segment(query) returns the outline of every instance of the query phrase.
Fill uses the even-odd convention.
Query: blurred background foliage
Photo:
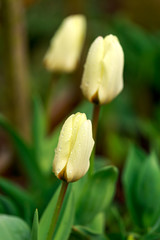
[[[102,160],[107,164],[112,164],[119,168],[119,177],[114,204],[120,209],[120,213],[113,207],[108,215],[108,224],[107,229],[115,231],[124,231],[124,227],[121,221],[121,213],[127,224],[127,228],[131,228],[131,222],[125,210],[124,190],[122,186],[121,176],[131,143],[137,145],[147,153],[154,151],[160,158],[160,140],[159,136],[160,130],[160,103],[159,99],[160,93],[159,71],[160,53],[160,20],[159,16],[160,4],[159,0],[136,0],[132,1],[122,0],[70,0],[66,1],[42,0],[24,0],[24,13],[22,17],[25,24],[23,30],[25,54],[25,69],[22,73],[27,79],[27,85],[29,89],[29,109],[27,119],[20,118],[21,124],[17,125],[15,121],[13,107],[17,110],[16,114],[21,114],[18,110],[20,106],[17,100],[16,107],[11,96],[16,89],[13,85],[6,81],[6,72],[10,70],[7,60],[10,49],[5,49],[5,27],[7,15],[1,13],[0,24],[0,113],[8,118],[7,122],[1,117],[0,142],[0,174],[21,186],[24,190],[30,187],[28,179],[37,186],[39,181],[43,182],[47,175],[51,170],[51,165],[61,125],[66,117],[73,112],[80,111],[85,112],[90,119],[92,115],[92,104],[84,100],[79,87],[83,71],[83,67],[87,52],[91,43],[97,36],[111,34],[117,35],[123,48],[125,56],[124,83],[124,90],[114,101],[102,107],[98,129],[97,144],[97,166]],[[75,72],[71,74],[51,74],[43,67],[43,58],[49,45],[50,40],[65,16],[82,12],[87,18],[87,35],[80,64]],[[47,185],[47,196],[40,209],[40,215],[51,196],[53,189],[49,178]],[[46,118],[46,106],[48,94],[52,89],[52,102],[48,116]],[[35,206],[31,204],[28,208],[28,213],[20,213],[22,217],[30,222],[30,215]],[[35,179],[30,171],[30,163],[33,156],[38,160],[34,167]],[[17,196],[21,195],[21,199],[29,199],[29,203],[33,201],[31,197],[20,191]],[[23,135],[23,127],[28,123],[28,132],[29,138]],[[7,200],[13,214],[18,211],[12,203]],[[7,192],[6,182],[0,181],[0,187]],[[3,11],[3,0],[0,0],[0,11]],[[42,193],[36,190],[36,198],[38,199]],[[22,164],[19,158],[23,158],[26,157]],[[15,132],[10,126],[9,122],[14,126]],[[5,130],[13,137],[8,137]],[[118,223],[113,226],[116,218]],[[116,239],[116,232],[113,237],[111,239]],[[23,138],[17,135],[16,130]],[[19,150],[19,141],[22,146]],[[5,196],[1,195],[2,201]],[[58,183],[53,186],[58,187]],[[27,140],[29,144],[25,145]],[[145,222],[140,224],[149,224]]]

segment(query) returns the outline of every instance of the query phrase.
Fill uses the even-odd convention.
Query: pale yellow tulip
[[[82,80],[81,88],[84,95],[88,100],[95,103],[104,104],[109,102],[113,99],[120,93],[123,88],[123,77],[124,57],[123,50],[116,36],[109,35],[104,38],[100,37],[96,38],[92,44],[89,50],[86,62]]]
[[[76,181],[85,175],[88,170],[90,164],[89,159],[94,145],[94,141],[92,135],[92,125],[90,120],[87,120],[85,113],[78,113],[70,116],[65,122],[63,126],[61,131],[57,148],[55,151],[55,155],[53,163],[53,171],[58,178],[66,181],[67,182],[72,182]]]
[[[46,67],[49,71],[66,72],[70,72],[74,71],[76,67],[80,57],[86,33],[86,20],[85,16],[78,14],[80,15],[73,15],[68,17],[64,19],[60,27],[52,38],[50,46],[44,58],[44,63]]]

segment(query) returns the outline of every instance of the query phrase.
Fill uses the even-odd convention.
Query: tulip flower
[[[100,37],[96,38],[90,47],[85,66],[81,87],[83,93],[86,98],[93,103],[104,104],[109,102],[117,96],[123,88],[123,76],[124,56],[122,48],[116,36],[109,35],[104,38]]]
[[[55,151],[55,155],[53,163],[53,171],[58,178],[63,180],[67,182],[72,182],[76,181],[85,175],[88,170],[90,164],[89,159],[94,145],[94,141],[92,135],[92,125],[90,120],[87,120],[85,113],[78,113],[70,116],[65,122],[63,126],[61,131],[57,148]]]
[[[74,71],[76,67],[81,54],[82,49],[86,33],[86,20],[84,16],[82,15],[73,15],[64,19],[60,27],[52,38],[50,46],[44,58],[44,63],[48,71],[55,71],[70,72]]]

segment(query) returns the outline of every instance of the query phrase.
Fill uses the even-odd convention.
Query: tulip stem
[[[66,192],[67,191],[68,183],[64,181],[62,181],[61,189],[60,192],[56,206],[54,214],[52,218],[51,224],[49,230],[47,238],[47,240],[52,240],[54,232],[55,232],[55,230],[58,219],[63,203]]]
[[[60,78],[60,74],[56,73],[58,74],[53,73],[51,78],[50,83],[48,87],[47,93],[46,104],[46,112],[47,116],[48,126],[50,125],[51,111],[52,109],[53,99],[57,85],[58,82]]]
[[[98,124],[100,109],[100,105],[96,104],[94,104],[93,114],[92,119],[93,133],[93,137],[96,142],[96,140],[97,128]]]
[[[93,112],[92,121],[93,138],[95,141],[96,142],[97,129],[98,125],[99,116],[100,110],[100,105],[96,104],[94,104]],[[90,175],[92,175],[94,171],[94,167],[95,151],[95,145],[91,156],[90,163],[90,167],[89,171]]]

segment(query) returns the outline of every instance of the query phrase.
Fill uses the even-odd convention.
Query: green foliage
[[[36,208],[35,212],[32,226],[31,239],[29,240],[38,240],[38,228],[39,222],[38,215],[38,211]]]
[[[20,212],[21,213],[24,219],[30,222],[32,213],[32,211],[35,207],[34,199],[32,197],[29,193],[18,186],[7,180],[2,178],[0,178],[0,186],[1,190],[13,201],[10,200],[6,202],[6,200],[5,199],[5,204],[10,210],[10,211],[14,209],[14,211],[18,216]],[[13,203],[11,202],[14,201]]]
[[[87,235],[96,236],[102,235],[104,232],[105,222],[105,218],[104,213],[100,213],[96,215],[96,216],[90,223],[83,226],[81,225],[75,225],[74,228],[77,232],[78,230],[82,235],[86,235],[87,237]]]
[[[23,140],[13,128],[6,119],[2,116],[0,116],[0,126],[8,133],[11,138],[16,149],[20,157],[22,163],[32,184],[37,185],[39,185],[40,182],[43,182],[43,177],[35,160],[34,162],[33,154],[31,149]]]
[[[13,201],[7,197],[2,195],[0,195],[0,207],[1,205],[0,210],[1,215],[2,213],[10,215],[16,215],[18,216],[20,214],[18,209],[17,208],[17,207]]]
[[[142,240],[159,240],[160,238],[160,234],[158,233],[152,233],[154,234],[149,234],[142,238]]]
[[[160,213],[160,189],[159,185],[160,181],[160,171],[158,163],[155,154],[151,154],[150,156],[146,156],[140,149],[133,147],[132,146],[125,168],[123,176],[123,181],[127,205],[131,215],[134,221],[139,227],[144,228],[148,228],[153,226],[156,222]]]
[[[73,193],[70,185],[69,188],[68,188],[60,214],[53,237],[54,240],[60,240],[62,239],[67,240],[69,236],[73,222],[74,218],[74,207],[75,209],[74,202]],[[40,221],[39,230],[39,240],[42,240],[47,239],[48,232],[55,209],[57,202],[60,190],[60,187],[56,192],[52,198],[45,211]]]
[[[106,167],[96,172],[89,180],[85,186],[83,190],[79,200],[78,201],[76,211],[76,224],[85,224],[91,222],[94,218],[98,214],[103,211],[105,211],[111,202],[112,199],[115,191],[115,185],[117,178],[117,169],[114,167]]]
[[[73,185],[75,195],[73,199],[73,191],[69,188],[55,233],[54,239],[87,240],[103,240],[107,239],[114,240],[160,240],[160,226],[159,222],[160,210],[160,177],[159,162],[157,158],[160,153],[159,123],[160,119],[159,92],[160,88],[159,77],[160,47],[159,32],[150,32],[139,26],[123,16],[123,8],[120,15],[116,14],[119,6],[115,4],[114,9],[110,2],[82,1],[78,4],[72,0],[64,4],[63,0],[58,1],[46,0],[30,5],[26,12],[26,17],[29,39],[31,80],[32,90],[39,92],[46,103],[45,97],[49,95],[46,89],[51,81],[51,74],[46,71],[41,63],[50,40],[58,26],[67,12],[73,12],[81,6],[87,15],[88,27],[88,32],[84,50],[88,50],[92,40],[99,35],[104,36],[111,33],[118,36],[125,53],[125,68],[124,72],[125,84],[124,90],[120,96],[111,103],[102,107],[102,116],[99,122],[97,140],[97,149],[100,156],[96,158],[95,167],[98,171],[91,178],[85,177]],[[40,98],[34,95],[33,106],[32,133],[32,140],[30,144],[26,143],[4,117],[0,115],[0,125],[9,135],[19,157],[20,168],[16,160],[17,171],[23,169],[21,175],[25,174],[25,187],[27,177],[27,190],[0,177],[0,191],[5,195],[0,195],[0,213],[19,216],[31,225],[31,219],[36,206],[38,209],[34,216],[31,235],[27,226],[21,219],[0,215],[0,239],[5,240],[44,240],[47,233],[57,200],[59,189],[55,192],[59,183],[52,174],[52,163],[60,129],[59,125],[49,137],[47,133],[47,122],[46,113]],[[81,79],[82,74],[82,65],[75,74],[63,75],[62,79],[56,86],[59,92],[67,86]],[[123,190],[118,182],[116,198],[113,206],[112,201],[116,189],[117,171],[114,167],[101,168],[109,164],[117,165],[123,172]],[[92,117],[92,103],[83,100],[73,111],[85,112],[90,120]],[[136,143],[139,147],[132,147],[123,171],[123,164],[128,151],[128,146],[130,142]],[[148,155],[140,149],[155,150],[157,154]],[[124,190],[127,209],[123,201],[123,192]],[[108,9],[113,10],[112,14],[105,14]],[[3,73],[2,76],[1,93],[3,93]],[[38,221],[38,210],[40,216],[40,225]],[[22,231],[28,233],[23,237]],[[108,217],[111,211],[113,217]],[[0,105],[4,102],[1,98]]]
[[[41,101],[39,97],[35,97],[33,103],[34,101],[34,107],[32,125],[32,138],[33,140],[32,147],[34,155],[34,160],[37,164],[40,169],[40,170],[46,177],[51,175],[49,174],[51,174],[52,163],[54,155],[54,150],[56,146],[58,139],[60,129],[59,128],[55,130],[53,134],[50,135],[52,136],[47,136],[47,127],[46,114],[43,108]]]
[[[41,164],[40,161],[42,153],[43,143],[43,142],[45,135],[46,131],[45,126],[46,128],[45,115],[44,110],[43,110],[41,102],[39,98],[37,97],[35,97],[34,100],[34,109],[33,113],[32,128],[32,140],[34,156],[35,161],[40,165]]]
[[[155,224],[160,213],[160,200],[159,202],[160,196],[160,184],[159,186],[160,180],[160,170],[157,159],[155,155],[156,154],[151,154],[145,161],[145,162],[141,170],[141,172],[138,178],[137,195],[137,196],[142,213],[142,219],[144,226],[149,227]]]
[[[0,215],[0,238],[4,240],[29,240],[30,231],[28,226],[27,225],[24,221],[17,217],[10,216],[4,215]]]

